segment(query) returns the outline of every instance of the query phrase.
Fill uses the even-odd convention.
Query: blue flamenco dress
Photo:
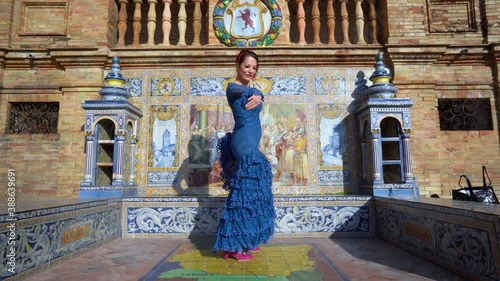
[[[232,110],[235,121],[234,132],[226,134],[220,145],[220,162],[222,169],[223,188],[229,191],[212,250],[214,253],[218,250],[233,252],[245,252],[255,248],[260,244],[269,242],[274,233],[274,221],[276,217],[272,189],[272,172],[270,164],[266,157],[258,148],[262,133],[259,115],[262,108],[262,104],[251,110],[244,109],[248,99],[253,95],[263,95],[260,91],[254,88],[234,83],[229,83],[226,93],[228,102]]]

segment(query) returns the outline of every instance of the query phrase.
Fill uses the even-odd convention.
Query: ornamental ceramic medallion
[[[271,45],[278,36],[282,27],[282,15],[280,7],[277,0],[219,0],[214,9],[214,32],[219,41],[227,46],[248,47],[252,47],[267,46]]]

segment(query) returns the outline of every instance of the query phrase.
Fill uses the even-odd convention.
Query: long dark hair
[[[239,54],[237,55],[236,60],[237,65],[240,66],[243,61],[244,61],[247,56],[251,56],[252,57],[257,61],[257,66],[259,61],[257,54],[252,51],[248,50],[241,50]]]

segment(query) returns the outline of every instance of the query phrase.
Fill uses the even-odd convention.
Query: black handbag
[[[460,189],[452,190],[452,196],[453,200],[471,201],[485,203],[494,203],[499,204],[499,201],[492,186],[491,185],[491,181],[488,174],[485,166],[482,166],[483,180],[483,186],[479,186],[473,187],[469,179],[466,175],[461,175],[459,182]],[[466,179],[467,187],[462,187],[462,179]],[[488,178],[489,184],[486,183],[486,178]]]

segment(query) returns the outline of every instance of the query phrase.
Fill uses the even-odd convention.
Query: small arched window
[[[404,178],[403,171],[404,173],[403,164],[403,153],[401,129],[400,123],[396,118],[390,117],[385,117],[380,124],[381,133],[382,165],[382,179],[385,184],[391,184],[402,183]]]

